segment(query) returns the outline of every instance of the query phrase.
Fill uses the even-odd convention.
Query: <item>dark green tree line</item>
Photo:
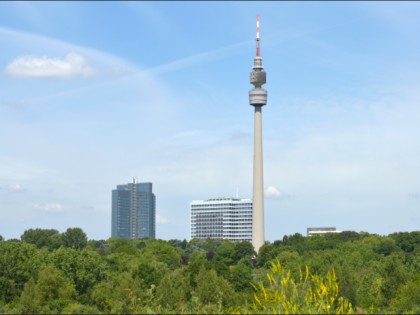
[[[156,239],[127,240],[123,239],[88,240],[86,235],[80,228],[69,228],[63,233],[50,229],[31,229],[24,232],[19,240],[0,240],[0,313],[72,313],[76,314],[123,313],[215,313],[293,312],[313,311],[316,304],[332,299],[345,304],[334,304],[334,309],[343,313],[362,309],[367,313],[420,313],[420,232],[401,232],[383,236],[366,233],[346,232],[306,237],[299,234],[284,236],[282,240],[264,243],[257,256],[250,242],[232,242],[225,240],[173,240],[167,241]],[[313,296],[310,290],[320,290],[319,295]],[[312,280],[304,279],[308,269]]]

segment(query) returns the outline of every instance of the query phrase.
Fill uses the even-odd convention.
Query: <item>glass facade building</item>
[[[125,185],[117,185],[116,189],[112,191],[112,218],[111,237],[119,238],[134,239],[155,237],[155,213],[156,203],[155,196],[152,191],[152,183],[136,183],[134,178],[133,182]]]
[[[233,241],[252,241],[252,201],[249,199],[227,198],[212,199],[193,201],[190,203],[191,215],[191,238],[196,238],[205,239],[209,238],[214,239],[227,239]]]

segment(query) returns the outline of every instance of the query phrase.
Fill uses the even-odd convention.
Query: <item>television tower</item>
[[[262,106],[266,105],[267,101],[267,91],[261,87],[266,83],[266,74],[262,65],[262,59],[260,55],[259,20],[259,16],[257,14],[256,21],[256,55],[254,58],[254,66],[252,71],[250,74],[250,83],[254,85],[254,87],[249,93],[249,104],[255,107],[254,120],[254,154],[253,177],[253,210],[252,233],[252,243],[257,254],[262,244],[263,246],[265,240],[264,235],[264,203],[263,180],[263,164],[262,141]]]

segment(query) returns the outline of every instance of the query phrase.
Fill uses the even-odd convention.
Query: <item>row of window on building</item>
[[[215,198],[206,200],[195,200],[190,203],[190,237],[203,239],[212,238],[223,238],[235,241],[252,241],[252,199],[228,198]],[[137,183],[134,177],[132,182],[125,185],[117,185],[116,189],[112,190],[112,210],[111,237],[133,239],[146,238],[155,238],[156,224],[156,198],[152,190],[152,183]],[[307,236],[331,232],[334,233],[340,232],[333,227],[328,227],[324,228],[307,228]]]

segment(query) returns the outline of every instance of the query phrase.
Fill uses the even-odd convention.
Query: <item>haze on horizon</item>
[[[420,105],[420,43],[418,39],[420,6],[418,2],[40,2],[0,2],[0,199],[0,236],[17,239],[28,228],[50,228],[63,232],[69,227],[80,227],[92,239],[108,239],[111,232],[111,190],[135,176],[139,182],[152,182],[157,202],[157,239],[189,239],[190,202],[194,200],[233,196],[252,198],[253,108],[248,104],[249,76],[253,64],[256,13],[261,17],[261,53],[267,77],[268,103],[263,112],[265,207],[265,239],[273,241],[294,233],[306,234],[306,227],[333,226],[340,230],[364,231],[384,235],[399,231],[418,231],[420,224]]]

